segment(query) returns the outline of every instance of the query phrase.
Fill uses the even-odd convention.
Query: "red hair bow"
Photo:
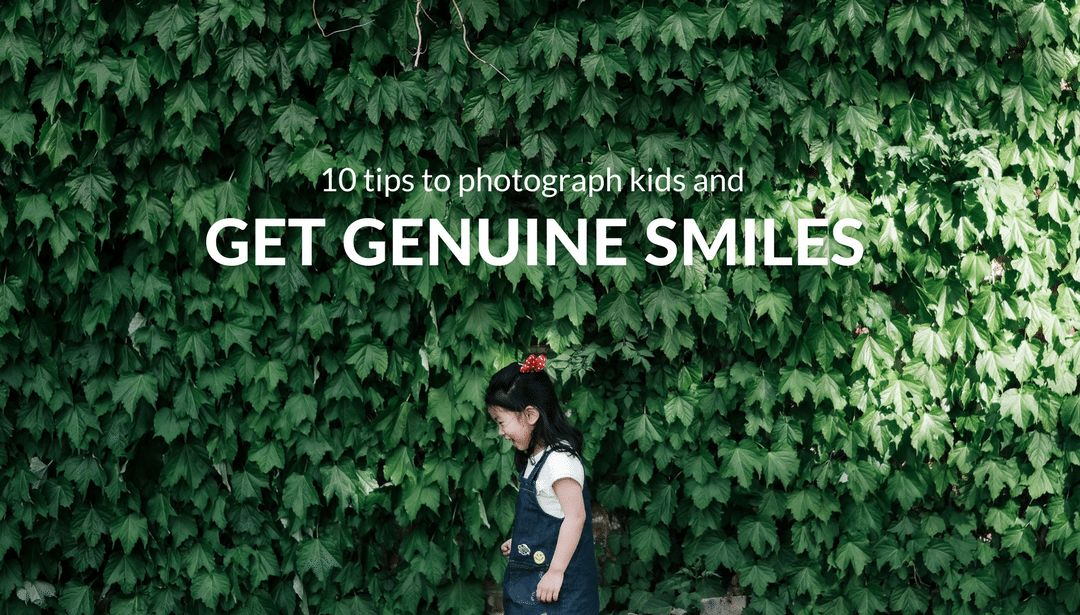
[[[530,355],[525,359],[519,371],[523,373],[536,372],[542,372],[546,363],[546,356],[542,355]]]

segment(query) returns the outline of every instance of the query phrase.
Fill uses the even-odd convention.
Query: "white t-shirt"
[[[552,451],[540,471],[536,481],[537,499],[542,509],[549,514],[560,519],[566,517],[561,504],[553,489],[553,483],[562,478],[570,478],[577,482],[580,488],[585,482],[585,471],[581,460],[570,453],[559,451]],[[543,449],[529,459],[525,472],[525,478],[530,477],[536,464],[547,449]]]

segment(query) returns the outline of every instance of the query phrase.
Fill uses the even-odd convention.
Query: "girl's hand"
[[[554,602],[558,600],[559,594],[563,580],[563,572],[553,571],[549,569],[542,577],[537,587],[537,599],[542,602]]]
[[[503,543],[502,542],[501,549],[503,555],[509,557],[510,552],[511,548],[512,539],[509,539]]]

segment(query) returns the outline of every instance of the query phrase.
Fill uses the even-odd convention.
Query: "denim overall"
[[[509,563],[504,579],[504,594],[503,598],[505,615],[599,615],[598,573],[594,549],[590,496],[587,485],[583,485],[583,496],[586,518],[579,541],[565,572],[558,599],[554,602],[540,602],[536,596],[537,585],[549,566],[555,551],[562,520],[547,513],[541,508],[536,496],[536,480],[551,450],[544,452],[528,479],[524,475],[524,469],[519,475],[519,492],[517,498]]]

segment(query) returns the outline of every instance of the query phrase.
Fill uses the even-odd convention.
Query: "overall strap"
[[[522,479],[531,482],[535,482],[541,469],[552,451],[553,449],[547,448],[542,455],[533,468],[531,473],[527,479],[524,476],[524,469],[522,473]]]

